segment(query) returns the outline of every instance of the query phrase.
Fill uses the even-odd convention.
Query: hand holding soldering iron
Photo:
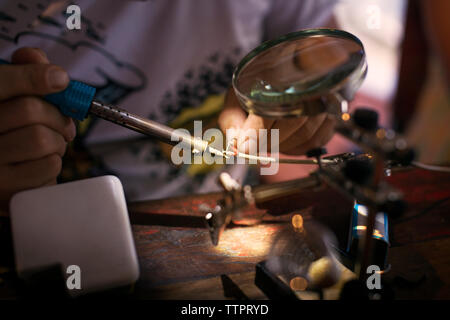
[[[64,116],[56,107],[40,98],[45,95],[63,90],[69,84],[69,78],[67,74],[61,67],[50,64],[44,52],[39,49],[31,48],[22,48],[14,52],[12,59],[12,65],[0,65],[0,211],[6,212],[8,203],[11,196],[18,191],[54,184],[62,166],[62,157],[66,150],[67,143],[73,140],[76,134],[75,126],[72,119]]]

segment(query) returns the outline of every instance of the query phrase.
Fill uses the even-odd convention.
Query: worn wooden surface
[[[269,250],[272,237],[288,223],[293,213],[301,213],[305,219],[313,219],[321,222],[335,233],[341,247],[346,246],[352,203],[334,190],[324,188],[320,191],[295,194],[265,203],[256,208],[249,208],[248,212],[256,215],[264,214],[264,222],[255,226],[231,226],[223,233],[218,246],[213,246],[203,223],[203,215],[198,208],[201,203],[213,205],[218,198],[219,194],[193,195],[185,197],[129,204],[129,210],[141,271],[141,276],[135,287],[132,297],[139,298],[182,299],[227,299],[224,293],[221,275],[226,274],[248,298],[260,299],[265,297],[253,284],[255,264],[265,258]],[[409,205],[408,211],[400,218],[391,222],[391,247],[389,257],[392,269],[386,276],[395,287],[396,298],[407,299],[450,298],[450,174],[413,169],[396,172],[388,179],[390,183],[402,190]],[[8,241],[7,221],[1,220],[0,225],[1,246],[0,263],[0,281],[2,271],[11,267],[12,251],[5,245]],[[7,297],[11,291],[4,282],[0,282],[0,297]]]
[[[197,195],[165,200],[143,202],[130,205],[130,213],[143,275],[137,285],[137,292],[148,292],[157,287],[161,298],[179,297],[179,292],[183,292],[185,298],[200,298],[204,295],[189,291],[193,281],[201,281],[211,294],[211,298],[224,298],[219,279],[221,274],[248,274],[254,271],[255,263],[265,258],[270,246],[270,240],[283,226],[283,221],[289,221],[293,213],[301,213],[305,219],[314,219],[329,227],[336,235],[341,247],[345,247],[347,239],[352,202],[334,190],[325,188],[317,192],[304,192],[268,202],[260,206],[265,214],[265,223],[252,227],[232,226],[225,231],[218,246],[213,246],[204,227],[202,216],[197,207],[204,202],[214,204],[218,194]],[[450,287],[450,220],[450,175],[446,174],[415,169],[396,172],[387,180],[405,193],[405,198],[409,205],[408,211],[397,220],[391,221],[391,247],[389,257],[392,268],[389,276],[398,288],[398,298],[442,298],[449,297]],[[245,281],[238,277],[241,286],[251,285],[252,277],[244,277]]]

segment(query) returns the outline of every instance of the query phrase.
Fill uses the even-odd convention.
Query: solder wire
[[[239,152],[234,156],[238,157],[263,163],[275,163],[298,164],[318,164],[317,160],[313,159],[300,159],[288,158],[270,157],[260,156],[248,154],[240,152]],[[328,159],[321,159],[321,162],[325,164],[334,163],[335,163],[335,161]]]
[[[194,154],[200,152],[207,152],[218,156],[227,158],[230,156],[234,156],[262,163],[272,163],[277,162],[281,163],[302,164],[317,164],[317,160],[311,159],[300,159],[267,157],[248,154],[234,151],[230,151],[230,143],[225,150],[219,150],[209,145],[208,141],[188,135],[161,124],[130,113],[128,111],[109,105],[93,101],[89,112],[101,118],[115,123],[119,125],[138,132],[155,137],[163,141],[171,144],[175,144],[180,141],[191,146]],[[334,163],[333,160],[322,159],[322,163]]]
[[[222,152],[226,158],[233,156],[238,158],[242,158],[251,161],[251,160],[265,164],[266,163],[276,163],[297,164],[302,164],[311,165],[318,164],[317,159],[303,159],[287,158],[271,157],[248,154],[240,152],[236,152],[225,150]],[[329,159],[321,159],[321,163],[327,164],[336,163],[336,161]]]

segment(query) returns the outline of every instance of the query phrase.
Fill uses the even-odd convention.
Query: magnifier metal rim
[[[367,65],[364,46],[360,40],[354,35],[348,32],[339,29],[319,28],[317,29],[306,29],[290,33],[275,39],[264,42],[246,55],[239,63],[233,72],[232,81],[232,85],[240,101],[242,97],[256,105],[261,102],[253,99],[242,93],[238,88],[237,80],[239,74],[243,68],[259,54],[283,42],[306,38],[327,36],[332,37],[346,39],[353,41],[360,46],[364,55],[359,64],[350,75],[333,85],[328,87],[318,89],[315,93],[308,92],[308,93],[301,102],[305,101],[305,108],[300,105],[286,109],[286,111],[279,111],[261,110],[261,108],[253,108],[247,105],[243,104],[243,108],[249,112],[263,116],[276,117],[285,117],[305,115],[313,115],[319,113],[314,111],[316,104],[319,112],[323,112],[325,107],[321,98],[339,91],[344,98],[352,99],[353,95],[360,86],[367,73]],[[301,97],[303,93],[294,93],[295,96]]]

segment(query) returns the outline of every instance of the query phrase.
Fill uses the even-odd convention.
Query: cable
[[[317,160],[313,159],[302,159],[288,158],[268,157],[253,155],[240,152],[232,152],[224,150],[223,153],[227,156],[234,156],[239,158],[243,158],[248,160],[252,160],[256,162],[269,163],[277,163],[298,164],[306,164],[311,165],[318,164]],[[321,159],[321,162],[325,164],[334,164],[337,162],[331,159]]]
[[[422,169],[433,171],[450,173],[450,167],[445,166],[441,166],[431,165],[413,161],[412,164],[413,165]]]

